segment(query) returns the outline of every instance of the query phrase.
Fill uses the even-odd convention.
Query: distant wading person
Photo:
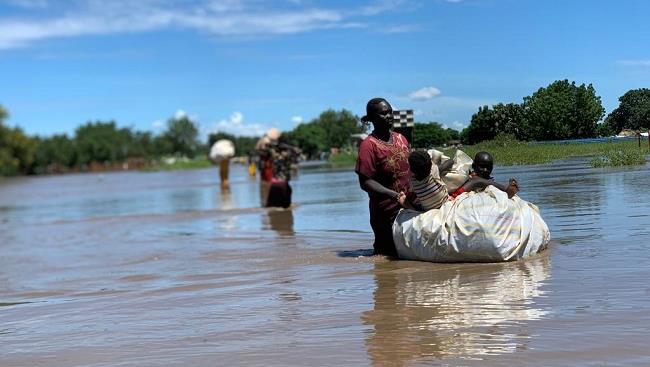
[[[410,203],[416,203],[417,199],[410,189],[410,182],[411,174],[408,161],[409,153],[409,144],[404,136],[391,130],[393,119],[393,113],[391,105],[384,98],[374,98],[367,103],[366,116],[362,117],[362,122],[372,122],[374,129],[370,135],[360,143],[358,157],[355,170],[359,177],[360,188],[368,193],[369,201],[370,223],[375,236],[374,246],[374,253],[392,256],[397,255],[392,235],[392,224],[401,206],[397,199],[403,194]]]
[[[267,185],[269,190],[265,193],[266,197],[263,201],[265,207],[278,207],[287,208],[291,206],[292,189],[289,183],[291,176],[291,167],[297,160],[298,154],[298,150],[284,141],[283,137],[276,128],[271,134],[266,134],[270,138],[268,142],[262,145],[259,151],[260,156],[264,162],[264,168],[261,173],[262,177],[262,186]]]
[[[212,162],[219,165],[220,181],[222,189],[229,189],[229,167],[230,159],[235,155],[235,150],[233,142],[226,139],[222,139],[215,142],[212,146],[209,153],[209,157]]]

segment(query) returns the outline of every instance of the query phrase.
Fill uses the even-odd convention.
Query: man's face
[[[381,125],[379,126],[384,127],[391,128],[393,121],[393,111],[391,106],[385,102],[381,102],[378,106],[376,113],[377,118],[375,123]]]

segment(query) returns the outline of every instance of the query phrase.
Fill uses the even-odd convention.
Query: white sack
[[[441,177],[446,186],[449,193],[456,191],[461,186],[469,179],[469,174],[473,160],[467,154],[460,150],[457,150],[453,158],[453,165],[451,170],[445,175]],[[435,149],[431,149],[426,152],[431,156],[433,163],[439,166],[442,163],[446,161],[450,158],[443,153]]]
[[[215,142],[212,146],[210,151],[209,156],[211,160],[216,162],[220,161],[224,159],[232,158],[235,154],[235,150],[233,142],[226,139],[222,139]]]
[[[437,262],[497,262],[513,260],[529,256],[545,249],[550,241],[550,233],[536,206],[521,199],[517,195],[508,200],[507,194],[489,185],[484,191],[479,193],[473,192],[463,193],[454,200],[447,201],[441,208],[422,213],[405,209],[399,213],[393,225],[393,236],[399,258],[404,259]]]

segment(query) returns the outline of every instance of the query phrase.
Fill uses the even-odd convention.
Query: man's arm
[[[361,189],[367,192],[377,194],[385,195],[392,198],[397,199],[399,194],[399,193],[393,190],[387,188],[382,185],[378,182],[363,175],[359,173],[359,181]]]

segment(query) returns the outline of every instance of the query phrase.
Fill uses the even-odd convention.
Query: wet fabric
[[[550,233],[536,206],[515,196],[511,199],[503,192],[493,186],[488,186],[483,192],[465,192],[453,200],[446,202],[441,208],[422,213],[409,210],[401,210],[393,225],[393,234],[398,256],[403,259],[437,262],[496,262],[513,260],[530,256],[545,249],[550,241]]]
[[[297,163],[297,155],[293,147],[282,144],[272,144],[269,149],[271,159],[273,167],[273,178],[277,180],[288,181],[291,179],[291,170],[293,164]]]
[[[271,181],[271,182],[267,198],[266,207],[276,207],[287,208],[291,206],[292,189],[288,182],[289,181],[280,181],[275,179]]]
[[[411,173],[409,167],[408,158],[410,151],[409,144],[405,137],[398,133],[391,132],[390,142],[385,142],[372,135],[369,136],[360,143],[355,172],[376,181],[385,187],[398,192],[405,192],[410,201],[417,202],[417,198],[410,188],[410,181]],[[392,224],[401,207],[396,198],[378,194],[368,193],[369,199],[370,223],[375,235],[374,249],[376,253],[393,256],[396,254],[392,236]]]

